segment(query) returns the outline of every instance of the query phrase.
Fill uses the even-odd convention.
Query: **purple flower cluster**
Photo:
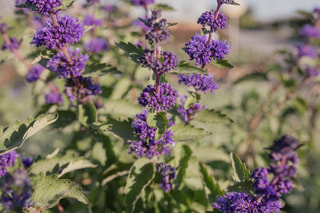
[[[56,13],[56,8],[62,5],[62,4],[61,0],[28,0],[26,1],[27,5],[31,6],[35,6],[37,8],[37,12],[38,12],[43,15],[46,15],[52,13]]]
[[[126,143],[130,146],[129,154],[135,152],[139,158],[144,156],[148,158],[152,158],[153,156],[157,156],[161,154],[170,154],[171,150],[170,151],[170,146],[174,145],[175,141],[172,138],[172,132],[166,128],[165,132],[159,140],[156,140],[156,134],[157,128],[148,126],[147,121],[148,111],[144,110],[141,114],[137,114],[135,119],[132,124],[132,126],[134,129],[134,133],[138,136],[140,140]],[[175,125],[171,120],[169,126]]]
[[[0,156],[0,177],[5,175],[7,173],[7,169],[5,168],[10,167],[14,166],[15,159],[18,157],[18,153],[17,155],[16,151],[11,151],[11,152],[1,155]]]
[[[154,0],[131,0],[132,4],[136,5],[137,6],[146,6],[150,4],[152,4],[156,1]]]
[[[196,91],[200,91],[200,89],[203,93],[207,93],[205,92],[208,91],[212,94],[214,89],[215,90],[220,88],[219,87],[216,82],[213,81],[213,75],[197,74],[193,74],[189,75],[180,75],[178,76],[179,80],[178,80],[180,85],[182,83],[189,87],[193,86]]]
[[[240,192],[228,192],[223,196],[219,196],[216,201],[213,205],[213,208],[217,209],[222,212],[229,213],[257,213],[261,212],[266,213],[280,213],[280,210],[279,210],[282,206],[280,201],[267,201],[267,202],[264,200],[258,201],[252,196],[248,194]]]
[[[215,15],[216,17],[215,11],[206,11],[200,16],[197,22],[197,23],[202,25],[202,27],[209,27],[209,33],[215,32],[220,28],[222,29],[227,28],[228,19],[227,16],[220,12],[219,13],[215,19]]]
[[[292,188],[292,180],[296,173],[296,169],[294,165],[298,163],[298,158],[295,150],[300,147],[300,145],[297,139],[288,135],[284,135],[279,139],[275,140],[270,150],[269,158],[272,160],[268,168],[263,167],[257,168],[252,172],[253,186],[255,189],[256,196],[252,196],[244,193],[233,192],[229,192],[223,197],[220,196],[213,205],[213,207],[223,212],[271,212],[281,213],[280,208],[282,208],[280,198],[282,194],[288,194]]]
[[[63,98],[62,97],[58,91],[58,89],[54,89],[56,90],[51,90],[49,93],[45,94],[45,100],[46,104],[54,104],[61,103],[63,102]]]
[[[183,96],[180,96],[181,105],[182,106],[177,109],[178,113],[180,113],[183,118],[185,122],[186,123],[188,123],[191,119],[192,121],[193,116],[199,112],[201,110],[206,108],[205,106],[201,106],[199,103],[195,103],[190,106],[185,106],[185,100],[187,97],[187,95]],[[189,108],[186,108],[187,107]]]
[[[55,28],[51,20],[47,21],[44,27],[38,28],[36,34],[30,44],[36,45],[37,47],[41,46],[45,46],[50,49],[56,49],[56,48],[60,49],[65,46],[69,43],[74,44],[74,42],[78,42],[84,34],[84,28],[77,18],[66,15],[62,17],[57,16],[57,20],[58,26]]]
[[[158,163],[156,166],[157,170],[161,175],[162,176],[160,185],[166,193],[172,189],[172,185],[171,181],[175,179],[176,179],[176,169],[171,166],[167,164],[162,162],[163,163]]]
[[[315,58],[318,56],[318,50],[313,47],[309,45],[301,45],[299,46],[298,47],[298,58],[300,58],[306,56],[314,59]]]
[[[178,94],[176,90],[169,84],[165,83],[161,83],[160,86],[160,94],[156,93],[156,86],[154,85],[150,85],[146,86],[138,99],[139,103],[139,104],[145,107],[147,106],[151,108],[156,111],[165,111],[171,109],[175,104],[177,100],[178,96]]]
[[[177,69],[178,59],[178,57],[173,53],[169,51],[162,51],[160,54],[160,58],[157,58],[154,52],[154,51],[146,49],[143,53],[140,58],[140,62],[143,66],[148,68],[154,72],[156,74],[164,74],[168,72],[173,69],[173,70]]]
[[[103,24],[102,20],[101,19],[97,19],[92,15],[88,15],[84,18],[83,23],[86,26],[102,26]]]
[[[47,63],[47,67],[50,68],[53,73],[54,73],[58,72],[59,78],[63,77],[66,78],[70,76],[73,77],[77,77],[81,75],[81,71],[85,68],[85,62],[88,61],[89,56],[87,55],[82,55],[80,49],[76,48],[73,51],[73,48],[69,46],[68,51],[69,53],[71,58],[72,64],[69,64],[66,59],[65,55],[61,52],[57,53],[57,55],[52,58],[51,57]]]
[[[31,200],[32,191],[31,182],[27,172],[25,169],[16,169],[12,175],[8,173],[0,179],[0,186],[2,194],[0,198],[0,203],[5,210],[9,210],[17,212],[22,212],[24,207],[28,207],[32,205],[32,198]]]
[[[39,79],[42,72],[43,72],[44,68],[44,67],[40,65],[36,65],[32,67],[31,70],[29,70],[26,76],[26,80],[30,83],[35,81]]]
[[[13,50],[14,49],[18,49],[20,45],[20,41],[16,38],[14,37],[10,37],[9,40],[10,40],[10,44],[6,43],[3,44],[1,48],[2,52],[3,51],[7,49]]]
[[[79,100],[83,102],[86,102],[88,98],[92,95],[97,95],[102,93],[102,91],[99,85],[99,84],[93,82],[92,78],[87,78],[80,76],[79,77],[69,78],[66,83],[65,90],[66,95],[67,95],[70,100],[70,101]]]
[[[310,25],[305,25],[300,31],[300,35],[313,38],[320,39],[320,28],[315,27]]]
[[[109,47],[107,41],[105,39],[101,38],[93,38],[88,42],[84,44],[84,50],[88,52],[99,53],[101,51],[108,51]]]
[[[3,22],[4,23],[0,23],[0,33],[5,33],[8,27],[7,23]]]
[[[228,54],[231,47],[227,41],[219,40],[220,41],[212,40],[209,43],[207,36],[203,35],[196,34],[195,36],[192,36],[190,41],[189,42],[185,44],[185,52],[190,56],[190,60],[196,60],[196,65],[203,65],[201,66],[208,64],[212,60],[217,60],[222,59]]]

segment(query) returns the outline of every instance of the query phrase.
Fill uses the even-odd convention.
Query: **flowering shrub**
[[[232,0],[217,0],[215,9],[203,12],[195,22],[199,25],[199,31],[194,33],[181,48],[181,54],[172,46],[174,23],[169,22],[161,11],[174,9],[169,6],[153,0],[120,1],[113,5],[97,0],[78,1],[70,0],[26,0],[16,2],[17,23],[22,22],[27,35],[11,33],[17,26],[0,20],[0,32],[2,37],[0,61],[6,64],[12,60],[19,61],[17,68],[32,90],[33,116],[22,121],[10,122],[4,120],[0,127],[0,212],[7,212],[181,212],[224,212],[229,213],[274,212],[278,213],[299,208],[293,200],[299,195],[311,200],[307,191],[300,193],[297,189],[308,185],[306,175],[311,170],[312,158],[306,154],[316,138],[317,116],[319,104],[316,78],[319,74],[319,37],[320,9],[315,9],[312,14],[305,13],[312,21],[298,30],[301,42],[289,50],[279,52],[278,62],[263,72],[249,73],[228,84],[214,77],[212,70],[218,69],[232,73],[233,66],[228,62],[232,44],[225,38],[216,35],[228,26],[228,18],[221,10],[225,5],[236,7],[238,3]],[[268,91],[263,100],[258,98],[259,87],[255,86],[250,94],[243,94],[241,89],[229,90],[253,79],[266,82]],[[139,17],[133,16],[128,8],[141,7],[144,14]],[[236,96],[226,105],[225,89]],[[299,95],[306,90],[311,93],[311,98],[305,100]],[[320,210],[320,206],[308,205],[311,210]],[[305,120],[311,120],[310,128],[305,128]],[[9,102],[13,111],[21,100],[18,104]],[[289,115],[294,115],[298,122],[290,120]],[[307,114],[312,114],[311,119],[302,118]],[[33,151],[32,158],[24,156]],[[319,179],[315,178],[312,183],[319,183]]]

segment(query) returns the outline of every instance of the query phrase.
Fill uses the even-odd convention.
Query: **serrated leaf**
[[[234,85],[244,82],[251,81],[251,80],[258,81],[267,81],[269,80],[267,75],[266,73],[254,72],[256,73],[251,73],[244,76],[238,79],[234,82]]]
[[[130,58],[133,61],[137,63],[140,63],[140,58],[144,50],[140,45],[136,46],[133,44],[129,42],[128,43],[122,42],[118,42],[114,43],[120,48],[125,51],[126,56]]]
[[[245,181],[250,178],[250,170],[245,167],[247,166],[243,163],[241,161],[237,155],[233,153],[230,153],[230,157],[232,165],[233,171],[233,180],[236,182],[240,182]]]
[[[118,70],[114,67],[112,67],[112,65],[104,63],[90,63],[92,64],[87,63],[83,72],[82,71],[82,76],[87,77],[99,77],[103,76],[107,74],[122,74],[122,72]]]
[[[73,198],[85,204],[89,203],[84,194],[82,194],[80,187],[73,185],[70,180],[62,179],[58,179],[57,175],[43,176],[45,175],[40,175],[34,178],[34,191],[32,195],[32,199],[35,205],[40,206],[46,208],[51,208],[55,206],[61,199],[66,198]]]
[[[228,117],[227,116],[227,115],[219,111],[215,111],[214,109],[202,109],[201,111],[194,116],[194,120],[195,120],[207,123],[233,123],[233,120]]]
[[[199,138],[211,135],[211,133],[204,130],[205,129],[199,128],[195,128],[191,125],[187,125],[187,126],[183,123],[182,123],[177,124],[177,125],[169,127],[169,130],[171,130],[173,134],[173,139],[177,141],[191,140],[192,139]]]
[[[156,113],[158,112],[151,113],[153,112],[149,112],[147,117],[147,121],[146,121],[148,126],[157,128],[156,133],[155,139],[158,140],[160,140],[165,132],[167,127],[168,127],[169,123],[169,121],[166,116],[166,112],[162,112]]]
[[[234,66],[229,63],[227,62],[229,61],[221,59],[219,60],[212,60],[211,63],[216,67],[222,69],[232,69],[233,67]]]
[[[166,4],[155,4],[153,7],[153,9],[155,9],[163,11],[172,11],[176,10],[172,7]]]
[[[88,101],[85,105],[79,104],[78,107],[78,119],[81,124],[87,127],[92,123],[96,121],[97,119],[97,114],[96,109],[93,103],[89,102]]]
[[[213,176],[210,176],[207,169],[204,165],[203,163],[199,162],[200,170],[203,181],[205,186],[209,189],[210,193],[208,196],[209,202],[210,203],[214,203],[216,200],[217,196],[221,195],[222,196],[224,195],[224,191],[221,189],[219,185],[216,181]]]
[[[127,180],[125,188],[126,197],[127,211],[128,213],[132,213],[134,211],[136,203],[140,197],[145,188],[149,185],[154,178],[155,174],[155,165],[149,161],[150,160],[143,158],[139,158],[134,164],[130,170]]]
[[[180,61],[178,65],[178,69],[175,71],[170,71],[171,74],[183,75],[190,74],[206,74],[207,72],[207,71],[195,66],[193,66],[188,63],[184,61]]]
[[[177,173],[177,177],[174,181],[175,188],[178,189],[181,184],[186,173],[186,170],[189,164],[189,160],[190,160],[192,155],[192,151],[190,147],[186,145],[184,145],[176,144],[176,145],[173,150],[173,155],[175,159],[175,164],[177,168],[178,166]]]
[[[133,128],[131,127],[132,123],[132,119],[129,118],[128,120],[118,120],[110,118],[106,121],[108,122],[100,123],[95,123],[91,125],[92,127],[108,134],[110,134],[125,141],[135,140],[138,139],[134,136],[133,132]]]
[[[30,118],[22,122],[17,120],[14,124],[7,127],[3,133],[1,133],[0,140],[0,155],[4,154],[16,149],[20,148],[27,139],[45,127],[56,121],[58,117],[57,113],[53,114],[41,115],[35,118]]]
[[[240,182],[228,187],[228,192],[241,192],[246,193],[252,195],[256,194],[254,193],[255,189],[252,184],[253,184],[251,180],[245,180],[247,181]]]

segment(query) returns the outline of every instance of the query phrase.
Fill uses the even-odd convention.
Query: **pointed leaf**
[[[207,169],[203,163],[199,162],[200,170],[203,181],[205,186],[209,189],[210,193],[208,196],[209,202],[212,203],[216,201],[217,196],[221,195],[222,196],[224,195],[224,191],[221,189],[219,185],[216,181],[213,176],[210,176]]]
[[[127,78],[121,78],[116,84],[113,89],[113,91],[110,98],[113,99],[123,99],[123,98],[129,91],[131,87],[132,81],[131,79]]]
[[[252,80],[257,81],[268,81],[268,77],[266,73],[254,72],[256,73],[251,73],[244,76],[240,78],[234,82],[234,85],[244,82]]]
[[[233,67],[234,66],[229,63],[227,62],[229,61],[221,59],[219,60],[213,60],[212,63],[215,67],[222,69],[232,69]]]
[[[7,127],[3,133],[1,133],[0,140],[0,155],[3,154],[7,153],[13,150],[20,148],[26,140],[37,132],[39,131],[50,124],[56,121],[58,117],[58,114],[49,114],[45,115],[41,115],[35,118],[30,118],[24,121],[25,122],[17,121],[14,124]]]
[[[233,180],[236,182],[241,182],[246,180],[250,178],[250,170],[245,167],[247,166],[243,163],[241,161],[237,155],[233,153],[230,153],[230,156],[234,173],[233,176]]]
[[[254,193],[255,189],[252,184],[252,181],[250,180],[245,180],[247,181],[240,182],[228,187],[228,192],[242,192],[252,195],[256,194]]]
[[[220,112],[221,111],[215,111],[214,109],[208,110],[210,109],[204,109],[202,110],[194,116],[194,120],[195,120],[208,123],[233,123],[233,120],[228,117],[227,116],[227,115]]]
[[[177,173],[177,177],[174,182],[175,184],[175,188],[178,189],[181,184],[186,173],[186,170],[189,164],[189,160],[190,160],[192,155],[192,151],[190,147],[186,145],[179,145],[177,143],[173,151],[173,155],[175,159],[175,163],[176,167],[178,167]]]
[[[157,9],[163,11],[172,11],[176,10],[172,7],[166,4],[155,4],[153,7],[153,9]]]
[[[180,123],[173,126],[169,127],[169,130],[171,130],[173,134],[173,139],[177,141],[189,140],[197,138],[199,138],[211,135],[211,133],[204,130],[205,129],[199,128],[195,128],[191,125],[187,125],[187,127],[184,123]]]
[[[75,161],[71,161],[62,171],[58,176],[59,178],[65,174],[76,170],[87,168],[94,168],[98,166],[92,163],[88,160],[84,159],[79,159]]]
[[[191,74],[206,74],[207,72],[207,71],[195,66],[193,66],[188,63],[184,61],[180,61],[178,65],[178,69],[176,71],[172,71],[169,73],[174,74],[180,75]]]
[[[126,56],[128,57],[133,61],[137,63],[140,63],[140,58],[144,50],[141,46],[138,45],[138,47],[133,44],[129,42],[128,43],[122,42],[117,42],[114,44],[120,48],[125,51]]]
[[[150,184],[153,179],[155,175],[155,165],[149,161],[150,160],[143,158],[139,158],[134,164],[130,170],[125,189],[126,196],[127,212],[130,213],[134,211],[136,203],[140,197],[145,188]]]
[[[166,112],[158,112],[160,113],[154,112],[155,113],[149,112],[147,117],[147,121],[146,121],[148,126],[157,128],[156,133],[156,140],[157,140],[161,139],[167,128],[169,124],[169,121],[166,116]]]
[[[81,189],[77,186],[73,185],[71,181],[64,179],[60,179],[55,175],[46,176],[40,175],[34,178],[34,191],[32,195],[32,199],[36,206],[40,206],[46,208],[51,208],[55,206],[62,198],[73,198],[87,205],[88,201],[84,194],[82,194]]]
[[[78,119],[81,124],[87,127],[92,123],[96,121],[97,119],[97,114],[96,109],[93,103],[89,102],[88,101],[85,105],[79,104],[78,107]]]

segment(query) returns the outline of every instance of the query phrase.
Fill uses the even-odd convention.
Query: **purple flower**
[[[0,179],[0,186],[2,194],[0,198],[0,203],[5,210],[9,210],[19,212],[23,212],[23,207],[28,207],[32,205],[32,198],[31,200],[32,190],[31,183],[30,179],[26,170],[18,169],[17,168],[12,175],[8,173]]]
[[[35,81],[39,79],[42,72],[43,72],[44,68],[44,67],[40,65],[37,65],[33,66],[31,70],[29,70],[26,76],[26,80],[30,83]]]
[[[173,69],[177,69],[178,59],[178,57],[173,53],[168,51],[164,51],[160,53],[160,58],[158,59],[155,54],[154,51],[146,49],[140,58],[140,62],[143,66],[148,68],[151,70],[156,74],[164,74],[168,72]]]
[[[188,123],[191,119],[192,121],[193,116],[198,113],[201,109],[205,109],[205,106],[202,106],[198,103],[194,103],[190,106],[185,106],[185,100],[187,97],[187,95],[183,96],[180,96],[181,105],[182,106],[177,109],[178,113],[180,113],[183,118],[185,122],[186,123]]]
[[[14,166],[14,163],[17,156],[18,158],[18,153],[17,155],[16,151],[12,151],[5,154],[1,155],[0,156],[0,177],[5,175],[7,173],[7,169],[5,168],[10,167]]]
[[[301,45],[299,46],[298,47],[298,57],[300,58],[304,56],[310,57],[312,58],[316,58],[318,54],[318,50],[313,47],[309,45]]]
[[[108,51],[109,47],[108,48],[108,44],[106,40],[102,38],[94,38],[92,39],[88,42],[84,44],[84,49],[85,51],[90,52],[97,53],[103,50],[104,51]]]
[[[304,36],[309,37],[320,39],[320,28],[317,28],[313,26],[309,25],[305,25],[300,31],[300,35]]]
[[[214,89],[215,90],[220,88],[219,87],[216,82],[213,81],[213,75],[211,75],[209,74],[208,76],[203,74],[193,74],[189,75],[180,75],[178,76],[179,80],[179,84],[183,83],[184,84],[189,87],[193,86],[196,91],[200,91],[200,89],[203,93],[207,93],[205,92],[208,91],[212,94]]]
[[[86,26],[102,26],[103,24],[102,20],[101,19],[97,19],[92,15],[88,15],[84,18],[83,23]],[[92,28],[91,30],[93,30]]]
[[[76,77],[81,75],[81,71],[85,68],[85,62],[88,61],[88,55],[82,55],[80,51],[80,49],[76,48],[73,50],[73,48],[69,46],[68,51],[71,58],[72,64],[72,65],[69,64],[66,59],[64,54],[61,52],[57,53],[57,55],[52,58],[51,57],[47,63],[47,67],[50,68],[53,73],[54,73],[58,72],[59,78],[62,77],[66,78],[70,76],[72,77]]]
[[[219,196],[216,201],[213,205],[213,208],[217,209],[222,212],[229,213],[256,213],[260,212],[267,213],[280,213],[280,209],[282,206],[280,201],[267,201],[263,199],[261,201],[257,201],[254,197],[248,194],[240,192],[228,192],[223,196]]]
[[[190,56],[190,60],[196,60],[196,65],[201,65],[203,66],[207,64],[212,60],[216,60],[223,59],[229,52],[231,48],[228,42],[227,41],[219,40],[221,41],[212,40],[208,43],[207,38],[208,37],[204,35],[204,36],[197,34],[194,36],[192,36],[190,42],[186,43],[185,46],[185,52]]]
[[[147,106],[155,110],[156,111],[165,111],[170,109],[175,105],[178,95],[177,91],[169,84],[165,83],[161,83],[160,86],[160,94],[156,94],[156,86],[154,85],[148,85],[143,91],[138,99],[140,105],[145,106],[143,107]]]
[[[145,36],[145,40],[151,45],[158,43],[166,43],[168,42],[170,38],[170,34],[168,30],[166,29],[161,30],[157,30],[151,29],[151,30],[147,32]]]
[[[155,0],[131,0],[132,4],[136,5],[137,6],[146,6],[155,2]]]
[[[44,27],[37,29],[36,36],[35,34],[31,43],[37,46],[37,47],[41,46],[45,46],[50,49],[56,49],[56,48],[60,49],[65,46],[69,43],[74,44],[74,42],[78,42],[84,34],[84,28],[77,18],[66,15],[62,17],[57,16],[58,27],[54,27],[51,20],[47,21]]]
[[[4,23],[0,23],[0,33],[5,33],[7,29],[8,26],[7,23],[3,22]]]
[[[107,12],[111,13],[117,10],[117,6],[113,5],[105,5],[100,8]]]
[[[170,190],[172,189],[172,185],[171,181],[177,177],[176,174],[176,169],[165,163],[158,163],[156,166],[157,170],[161,175],[162,176],[160,185],[166,193]]]
[[[317,77],[320,73],[320,69],[315,67],[308,67],[305,69],[305,73],[306,72],[308,76],[315,77]]]
[[[91,4],[95,3],[99,3],[101,1],[99,0],[87,0],[87,3],[93,3]]]
[[[10,40],[10,44],[6,43],[3,44],[1,48],[2,51],[3,49],[3,51],[7,49],[10,49],[12,51],[14,49],[18,49],[20,45],[20,41],[16,38],[15,37],[11,37]]]
[[[127,142],[130,147],[129,153],[135,152],[138,157],[140,158],[144,156],[148,158],[152,158],[154,156],[169,154],[171,153],[170,147],[176,143],[172,138],[173,134],[170,130],[166,129],[165,132],[160,139],[156,140],[156,134],[157,128],[148,126],[147,121],[148,111],[144,110],[141,114],[137,114],[135,119],[132,124],[132,126],[134,129],[134,133],[139,137],[139,141]],[[169,121],[169,127],[175,124],[171,121]]]
[[[65,88],[65,92],[68,97],[70,101],[79,100],[85,103],[88,101],[88,98],[93,95],[97,95],[102,93],[102,91],[99,85],[99,84],[93,82],[91,78],[87,78],[80,76],[79,77],[71,78],[67,79],[66,85]]]
[[[59,92],[57,88],[54,88],[56,89],[50,91],[49,93],[45,94],[45,98],[46,104],[54,104],[63,103],[63,99]]]
[[[220,12],[219,13],[216,19],[215,18],[215,11],[206,11],[200,16],[197,22],[197,23],[202,25],[204,28],[208,26],[210,28],[209,32],[211,33],[216,31],[220,28],[222,29],[227,28],[228,19],[227,16]]]
[[[52,13],[56,13],[56,8],[62,5],[62,4],[61,0],[27,0],[26,3],[30,6],[35,6],[40,14],[45,15]]]

